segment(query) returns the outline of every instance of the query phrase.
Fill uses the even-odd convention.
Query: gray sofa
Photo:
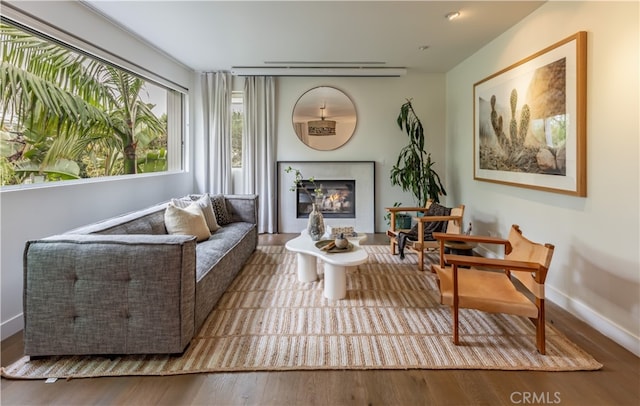
[[[256,195],[227,195],[224,200],[232,222],[223,226],[206,241],[197,243],[194,236],[168,235],[164,223],[164,212],[168,202],[51,237],[27,242],[24,251],[24,353],[31,356],[60,355],[182,353],[200,328],[214,306],[257,246],[258,199]],[[191,195],[195,201],[200,195]]]

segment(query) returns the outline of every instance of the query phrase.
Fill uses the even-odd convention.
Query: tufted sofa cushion
[[[29,262],[29,277],[25,277],[25,324],[24,335],[25,353],[31,355],[73,354],[166,352],[169,347],[178,353],[187,345],[194,332],[195,253],[196,243],[193,236],[167,236],[160,239],[145,235],[119,236],[117,240],[110,236],[92,235],[69,235],[67,240],[49,242],[45,239],[28,243],[25,260]],[[49,272],[52,263],[56,264],[57,272]],[[162,298],[151,302],[150,297]],[[115,248],[119,255],[112,255]]]

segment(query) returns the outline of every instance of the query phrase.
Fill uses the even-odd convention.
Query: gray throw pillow
[[[211,196],[211,200],[216,218],[219,225],[227,225],[233,221],[231,215],[227,209],[225,195],[219,194],[217,195]]]
[[[439,221],[437,222],[425,222],[424,227],[424,235],[423,240],[428,241],[433,241],[435,240],[432,234],[435,232],[446,232],[448,224],[448,221]],[[451,212],[451,208],[446,207],[434,202],[429,207],[424,217],[435,216],[449,216]],[[418,240],[417,224],[415,224],[408,234],[411,239]]]

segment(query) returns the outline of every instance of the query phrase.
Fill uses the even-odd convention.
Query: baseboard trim
[[[556,304],[580,320],[586,323],[623,347],[640,358],[640,337],[636,336],[631,332],[613,322],[581,302],[569,297],[556,289],[547,285],[546,294],[547,299]]]
[[[0,339],[4,340],[22,330],[24,326],[23,319],[23,314],[21,313],[0,324]]]
[[[482,245],[478,245],[474,250],[472,250],[480,256],[488,258],[499,258],[499,257],[494,251],[490,250],[484,246]]]

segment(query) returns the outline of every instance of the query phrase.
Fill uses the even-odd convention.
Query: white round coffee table
[[[287,250],[297,253],[298,279],[302,282],[312,282],[318,279],[316,258],[320,258],[325,263],[324,270],[324,296],[330,299],[343,299],[346,295],[346,267],[359,265],[367,261],[368,255],[364,249],[359,246],[359,239],[349,240],[353,245],[353,249],[347,252],[331,253],[323,251],[316,247],[316,241],[313,241],[304,230],[301,235],[287,242],[285,246]]]

